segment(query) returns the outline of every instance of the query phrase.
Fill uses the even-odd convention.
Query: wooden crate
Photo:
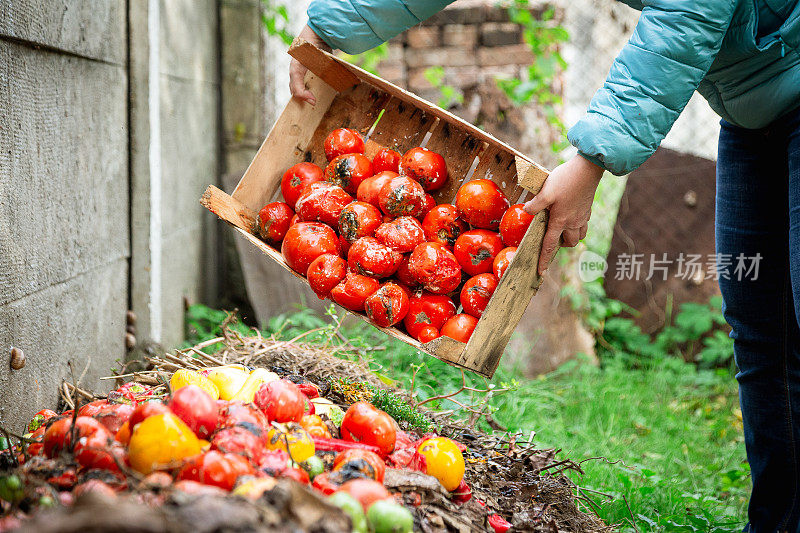
[[[433,195],[439,203],[452,203],[458,188],[466,179],[487,178],[498,184],[513,204],[522,200],[527,191],[537,194],[547,176],[547,171],[517,151],[454,115],[386,81],[319,49],[303,40],[297,40],[288,52],[308,68],[307,84],[318,100],[315,106],[294,99],[290,100],[231,196],[210,185],[201,200],[202,205],[233,226],[256,247],[291,272],[279,251],[266,244],[253,234],[254,220],[261,207],[278,199],[282,174],[291,166],[302,161],[310,161],[324,168],[327,163],[323,149],[323,139],[334,128],[349,127],[368,134],[366,154],[370,158],[383,147],[393,147],[401,153],[424,142],[426,147],[441,154],[447,162],[449,182]],[[424,344],[395,328],[378,329],[446,362],[489,377],[494,374],[508,340],[542,281],[536,269],[546,224],[545,212],[536,216],[467,344],[443,336]],[[364,314],[357,315],[371,323]]]

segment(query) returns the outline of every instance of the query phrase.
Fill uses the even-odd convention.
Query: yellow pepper
[[[239,391],[231,398],[231,401],[241,401],[245,403],[252,403],[256,393],[263,384],[280,379],[278,375],[263,368],[256,368],[249,375]]]
[[[290,423],[286,425],[286,430],[279,429],[273,426],[268,430],[266,447],[270,450],[283,450],[287,452],[292,460],[298,463],[302,462],[315,454],[315,448],[314,443],[308,432],[296,423]]]
[[[239,368],[233,367],[221,367],[214,370],[208,374],[208,378],[219,389],[219,398],[223,400],[231,400],[242,387],[247,380],[249,376],[247,372]]]
[[[277,484],[277,479],[270,477],[266,478],[258,478],[247,481],[236,487],[232,492],[233,495],[240,496],[253,500],[260,498],[263,493],[274,488]]]
[[[206,377],[192,370],[186,369],[179,369],[170,377],[170,388],[173,393],[177,390],[188,385],[196,385],[204,390],[215,400],[219,399],[220,393],[216,385]]]
[[[136,426],[130,440],[128,453],[131,466],[137,471],[143,474],[148,474],[154,471],[173,468],[183,460],[201,453],[201,444],[199,440],[187,425],[176,416],[170,413],[149,416]]]

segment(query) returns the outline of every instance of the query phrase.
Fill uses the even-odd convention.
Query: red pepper
[[[311,383],[298,383],[297,386],[303,394],[307,395],[307,398],[311,399],[319,397],[319,391],[317,387]]]
[[[472,493],[471,489],[463,479],[459,485],[451,494],[451,499],[455,502],[461,504],[465,503],[472,498]]]
[[[340,452],[351,449],[357,449],[374,452],[385,459],[386,454],[382,453],[380,448],[372,445],[356,442],[346,441],[339,439],[325,438],[313,436],[313,439],[316,451],[329,451]]]
[[[507,521],[501,516],[498,514],[493,514],[488,517],[488,521],[490,526],[494,529],[495,533],[504,533],[508,531],[513,525]]]

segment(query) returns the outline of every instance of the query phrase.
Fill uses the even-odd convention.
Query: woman
[[[758,276],[719,276],[726,318],[732,328],[746,444],[753,482],[746,532],[800,531],[800,0],[625,0],[642,13],[632,37],[616,59],[603,87],[596,93],[585,116],[567,134],[578,154],[552,171],[540,193],[525,206],[531,214],[548,208],[549,222],[538,270],[544,272],[559,244],[574,246],[585,236],[595,191],[604,170],[620,176],[631,172],[652,155],[696,89],[723,118],[717,162],[716,252],[730,258],[761,256]],[[318,45],[356,53],[372,48],[425,19],[451,2],[443,0],[313,0],[308,10],[309,21],[299,36]],[[314,95],[303,85],[304,67],[293,60],[290,71],[291,94],[314,104]]]

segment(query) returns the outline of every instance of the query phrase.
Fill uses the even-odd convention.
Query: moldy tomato
[[[347,192],[354,195],[363,180],[373,175],[372,165],[369,159],[363,155],[350,153],[337,156],[329,163],[324,172],[326,181],[342,187]]]
[[[411,290],[419,286],[419,283],[412,276],[408,266],[409,255],[404,255],[395,274],[396,279],[403,285]]]
[[[462,454],[457,444],[448,438],[442,437],[435,437],[424,440],[418,447],[414,458],[417,465],[421,471],[438,479],[447,491],[452,491],[459,487],[465,472],[465,462]]]
[[[498,284],[498,279],[494,274],[488,273],[483,273],[470,278],[464,285],[460,294],[460,299],[464,312],[469,314],[479,319],[488,303]]]
[[[432,195],[426,194],[422,209],[419,218],[424,218],[436,205],[436,201]]]
[[[342,439],[376,446],[385,454],[391,453],[394,449],[396,438],[395,421],[387,414],[369,403],[361,401],[351,405],[346,412],[341,423],[341,431]]]
[[[499,279],[501,279],[516,254],[517,248],[515,247],[507,247],[500,251],[495,258],[493,262],[492,270],[495,276]]]
[[[322,169],[318,166],[309,162],[303,162],[290,167],[284,174],[281,181],[281,190],[284,201],[288,204],[290,208],[294,209],[297,201],[306,187],[312,183],[322,181],[324,178]]]
[[[468,314],[461,313],[449,319],[443,326],[441,330],[441,334],[449,337],[460,342],[467,343],[477,324],[478,319]]]
[[[215,400],[205,391],[197,385],[188,385],[173,392],[169,405],[170,410],[184,422],[199,438],[206,439],[215,431],[219,417],[219,410]]]
[[[347,205],[341,212],[339,218],[338,225],[341,236],[351,243],[362,237],[373,236],[377,228],[382,224],[383,216],[379,209],[368,203],[359,201],[355,201]]]
[[[275,246],[282,241],[291,224],[291,220],[294,215],[294,213],[289,205],[283,202],[273,202],[263,207],[259,212],[257,217],[256,232],[258,236],[268,244]]]
[[[376,174],[379,172],[386,170],[398,173],[401,156],[397,151],[387,148],[383,148],[372,159],[373,169]]]
[[[302,221],[317,221],[325,223],[332,227],[337,227],[340,213],[353,199],[339,186],[326,182],[316,182],[308,186],[297,201],[296,208],[297,214]]]
[[[245,457],[230,453],[223,453],[212,450],[191,459],[186,463],[177,476],[178,480],[189,480],[221,488],[228,491],[232,490],[239,476],[254,474],[254,469]]]
[[[444,323],[456,314],[456,306],[452,299],[446,296],[424,292],[419,295],[413,295],[409,302],[409,311],[404,320],[404,324],[407,331],[411,336],[424,343],[437,338]]]
[[[497,231],[503,216],[510,204],[502,190],[493,182],[487,179],[476,179],[465,183],[460,187],[456,195],[455,204],[462,218],[475,227]]]
[[[46,457],[53,458],[59,455],[63,449],[71,448],[73,430],[72,417],[66,417],[57,420],[51,424],[44,433],[43,440],[43,450]],[[98,434],[111,438],[110,432],[99,422],[95,419],[87,416],[78,416],[75,420],[75,435],[78,440]]]
[[[409,308],[409,298],[405,290],[400,286],[394,283],[388,282],[383,285],[373,294],[366,299],[365,304],[365,310],[368,317],[379,326],[384,327],[389,327],[401,321],[407,315]]]
[[[378,194],[378,199],[381,210],[386,214],[394,217],[405,215],[416,217],[421,215],[426,204],[426,194],[422,186],[417,182],[411,178],[404,176],[398,176],[391,179],[383,185]]]
[[[306,274],[311,263],[318,257],[324,254],[331,254],[338,255],[338,237],[331,227],[321,223],[311,222],[302,222],[290,227],[283,242],[281,250],[284,259],[290,268],[301,274]]]
[[[269,424],[267,418],[259,408],[252,404],[247,404],[237,401],[232,401],[220,409],[220,417],[219,428],[241,427],[255,434],[256,436],[261,437]]]
[[[456,289],[461,282],[461,270],[455,256],[444,246],[438,243],[427,242],[419,245],[415,248],[410,257],[408,267],[413,278],[427,290],[436,294],[446,294]]]
[[[211,442],[211,448],[220,452],[237,454],[245,457],[255,464],[259,464],[263,458],[265,451],[265,443],[266,435],[259,436],[251,431],[240,426],[233,426],[235,427],[224,428],[216,432]]]
[[[414,179],[420,183],[426,191],[434,191],[440,189],[446,182],[448,175],[446,164],[442,156],[437,153],[421,147],[415,147],[406,152],[400,160],[399,169],[400,174]]]
[[[456,239],[463,233],[469,230],[469,226],[460,216],[458,210],[454,205],[448,204],[441,204],[432,208],[426,215],[422,223],[426,240],[430,242],[437,242],[451,248],[454,246]]]
[[[331,161],[337,157],[344,154],[363,154],[365,150],[365,144],[361,135],[355,130],[347,128],[339,128],[330,132],[323,143],[327,160]]]
[[[330,296],[333,301],[349,310],[359,312],[363,312],[366,299],[380,288],[380,284],[376,279],[351,272],[347,274],[344,280],[331,290]]]
[[[491,272],[494,258],[503,249],[503,244],[499,234],[484,229],[476,229],[465,232],[457,238],[454,248],[454,254],[462,269],[468,274],[472,276],[483,273]]]
[[[390,276],[396,271],[402,258],[401,254],[382,244],[376,239],[372,237],[363,237],[354,242],[348,253],[348,263],[350,270],[362,275],[378,278],[382,278]]]
[[[303,395],[294,383],[281,379],[264,384],[255,394],[254,403],[266,416],[270,422],[297,422],[302,418],[305,407]]]
[[[337,255],[328,253],[318,257],[309,265],[306,276],[311,287],[320,299],[326,298],[334,287],[343,280],[347,273],[347,262],[341,257]]]
[[[502,217],[499,228],[503,243],[508,247],[518,247],[534,217],[527,213],[524,209],[524,204],[515,204],[510,207]]]
[[[376,172],[375,175],[365,179],[359,186],[356,194],[357,200],[368,203],[380,209],[378,197],[381,188],[389,181],[393,178],[398,176],[397,172],[388,171]]]
[[[315,454],[315,448],[313,440],[306,430],[296,423],[289,423],[285,431],[272,426],[267,433],[266,446],[268,450],[282,450],[286,452],[292,460],[298,463],[304,461]]]
[[[381,224],[375,232],[375,238],[380,242],[398,252],[404,253],[413,251],[414,247],[426,241],[423,229],[418,220],[409,216],[401,216],[391,221]]]
[[[385,475],[385,463],[376,453],[365,450],[352,449],[341,452],[337,455],[334,461],[332,471],[339,471],[345,469],[351,469],[359,471],[364,477],[383,483]]]

